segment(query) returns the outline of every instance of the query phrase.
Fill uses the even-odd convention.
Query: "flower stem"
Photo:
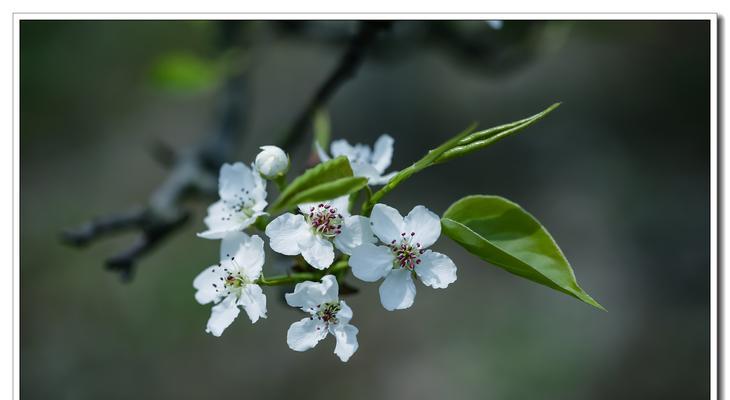
[[[286,178],[286,174],[278,174],[273,180],[275,183],[279,191],[279,193],[283,192],[287,186]]]
[[[477,124],[473,123],[466,129],[438,147],[429,151],[425,156],[408,167],[402,170],[397,174],[384,186],[370,197],[362,206],[362,215],[369,216],[375,204],[384,196],[404,181],[414,174],[430,166],[444,153],[458,144],[463,139],[473,132]]]
[[[307,281],[319,281],[324,276],[328,274],[338,275],[349,268],[348,261],[346,258],[335,263],[327,269],[319,271],[305,272],[274,276],[268,278],[262,277],[258,279],[256,283],[262,286],[272,286],[287,285]]]

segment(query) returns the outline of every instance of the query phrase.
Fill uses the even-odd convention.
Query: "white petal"
[[[340,214],[344,217],[349,217],[350,215],[348,210],[349,202],[349,195],[345,195],[336,198],[328,202],[331,206],[336,208],[338,214]]]
[[[340,301],[341,310],[337,312],[336,317],[338,320],[338,324],[341,325],[348,324],[353,317],[353,313],[351,308],[347,305],[345,301]]]
[[[292,350],[299,351],[305,351],[312,348],[327,335],[328,331],[325,323],[318,319],[311,319],[308,317],[292,324],[289,328],[287,334],[287,343]]]
[[[347,362],[359,347],[357,339],[358,329],[352,325],[347,324],[343,325],[339,325],[333,329],[332,332],[336,339],[336,346],[334,352],[340,359],[343,362]]]
[[[210,267],[209,267],[196,276],[193,282],[193,287],[198,290],[195,294],[195,299],[201,304],[206,304],[219,299],[219,290],[223,287],[220,279],[223,275],[222,267],[215,265]]]
[[[319,141],[315,141],[315,146],[320,162],[324,162],[330,160],[330,158],[322,148],[318,142]]]
[[[299,244],[300,251],[304,259],[314,268],[322,270],[328,268],[334,260],[334,251],[332,243],[328,240],[316,235],[310,235],[308,240],[300,241]]]
[[[338,286],[336,278],[332,275],[326,275],[321,279],[321,283],[308,281],[298,283],[295,287],[294,292],[285,294],[285,298],[288,304],[293,307],[298,307],[307,312],[318,305],[329,302],[336,301],[338,297]]]
[[[349,265],[351,266],[353,275],[359,279],[368,282],[373,282],[387,275],[393,269],[394,256],[390,249],[384,246],[376,246],[370,243],[365,243],[354,249],[349,260]]]
[[[428,250],[420,256],[421,262],[415,266],[415,272],[423,283],[427,286],[435,288],[445,288],[457,279],[456,272],[457,268],[451,259],[447,256],[443,254]]]
[[[238,304],[242,306],[253,324],[260,318],[266,318],[267,309],[266,306],[266,296],[264,295],[260,286],[253,284],[247,284],[243,288]]]
[[[234,199],[236,195],[239,195],[246,190],[252,190],[258,183],[254,178],[254,173],[248,166],[240,162],[233,164],[224,164],[221,168],[219,176],[219,195],[221,199]]]
[[[333,157],[346,156],[350,159],[354,158],[357,154],[356,149],[352,146],[344,139],[338,139],[340,140],[335,140],[331,142],[330,147],[330,152]]]
[[[404,222],[403,218],[397,210],[384,204],[379,203],[374,206],[370,217],[370,221],[372,230],[378,238],[386,244],[390,244],[394,239],[399,243],[402,237],[400,234],[404,232]]]
[[[260,174],[252,172],[253,187],[248,189],[249,191],[248,195],[254,202],[253,210],[258,211],[263,211],[263,210],[267,204],[266,199],[267,194],[266,187],[266,180]]]
[[[229,295],[228,297],[218,304],[212,307],[211,315],[207,324],[206,332],[211,333],[218,338],[223,332],[235,319],[241,311],[237,308],[235,295]]]
[[[399,172],[395,171],[382,176],[380,176],[376,178],[371,178],[368,183],[371,185],[382,185],[387,183]]]
[[[246,220],[241,219],[239,215],[232,212],[221,199],[211,205],[208,209],[204,222],[209,229],[198,234],[199,237],[210,239],[221,239],[231,232],[241,231],[247,227]]]
[[[390,165],[392,160],[394,139],[387,134],[382,134],[377,140],[374,145],[371,160],[372,165],[382,174]]]
[[[307,223],[302,215],[297,214],[285,213],[275,219],[268,224],[265,230],[266,235],[270,238],[270,247],[278,253],[291,256],[300,254],[300,249],[297,243],[301,240],[305,240],[309,234],[310,235]]]
[[[375,243],[377,240],[371,230],[368,218],[356,215],[354,216],[346,217],[343,222],[341,233],[336,236],[334,240],[334,244],[339,250],[348,255],[351,255],[353,250],[364,243]]]
[[[364,162],[351,162],[351,166],[353,171],[353,175],[359,177],[363,177],[368,178],[369,183],[379,180],[381,173],[375,167],[368,163]]]
[[[437,240],[440,235],[441,231],[440,219],[437,215],[429,210],[425,207],[420,205],[413,208],[409,214],[404,218],[404,230],[408,236],[412,232],[416,233],[411,240],[412,243],[420,243],[421,248],[426,248],[431,246]]]
[[[236,252],[233,260],[235,263],[249,280],[257,280],[260,276],[265,259],[264,242],[258,235],[254,235],[240,245],[240,246]]]
[[[416,289],[413,281],[411,277],[411,271],[406,269],[398,269],[391,271],[380,286],[379,290],[381,303],[386,310],[392,311],[398,309],[404,309],[408,308],[413,304],[416,293]]]
[[[221,242],[220,255],[220,260],[229,259],[237,254],[239,249],[250,237],[244,232],[237,231],[235,232],[231,232],[226,235]]]

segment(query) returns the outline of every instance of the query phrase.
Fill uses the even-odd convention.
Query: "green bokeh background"
[[[441,214],[451,202],[471,193],[498,194],[516,201],[542,221],[562,247],[583,287],[610,311],[605,314],[564,295],[520,279],[476,259],[444,237],[434,247],[451,256],[459,267],[457,282],[444,291],[419,286],[415,305],[407,311],[387,312],[379,304],[376,285],[353,281],[362,291],[347,299],[359,330],[360,349],[346,365],[333,356],[334,340],[329,338],[307,353],[295,353],[286,347],[286,328],[301,315],[278,300],[277,288],[269,288],[269,317],[253,326],[242,316],[219,339],[203,333],[210,309],[193,301],[192,278],[216,259],[218,243],[194,237],[201,230],[205,204],[191,203],[196,213],[187,226],[141,262],[135,281],[125,285],[103,268],[103,260],[134,239],[127,234],[101,241],[81,251],[61,244],[59,231],[96,215],[142,203],[166,175],[149,153],[157,139],[181,149],[195,142],[215,125],[216,86],[207,78],[177,87],[160,76],[160,65],[190,53],[201,60],[216,60],[216,24],[196,21],[22,21],[21,30],[21,394],[28,399],[73,399],[330,398],[353,399],[700,399],[709,395],[709,21],[509,21],[497,32],[480,22],[398,22],[370,54],[358,75],[338,91],[329,108],[335,137],[368,144],[385,131],[396,138],[393,168],[399,170],[476,119],[484,128],[528,116],[559,100],[565,104],[537,125],[480,153],[424,171],[386,199],[403,212],[420,203]],[[249,63],[249,109],[236,160],[250,160],[274,134],[287,127],[336,62],[352,22],[294,24],[245,22],[241,40]],[[176,77],[213,73],[206,63],[185,67]],[[489,47],[457,47],[459,34]],[[301,166],[309,151],[304,145],[291,156]]]

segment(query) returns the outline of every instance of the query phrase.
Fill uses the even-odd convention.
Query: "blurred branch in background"
[[[217,176],[220,166],[229,159],[245,117],[246,84],[245,67],[231,70],[222,88],[219,116],[219,126],[194,147],[178,152],[163,145],[158,145],[155,150],[156,158],[164,165],[170,168],[169,176],[151,196],[146,207],[139,207],[93,219],[77,227],[65,230],[62,235],[64,241],[71,245],[82,247],[104,236],[129,231],[139,230],[139,234],[131,246],[106,260],[107,267],[120,273],[123,280],[131,280],[135,265],[143,255],[152,250],[168,236],[179,229],[189,219],[190,211],[182,207],[183,200],[190,197],[215,197],[217,189]],[[353,35],[345,52],[334,69],[315,93],[293,124],[278,141],[279,145],[288,151],[299,144],[317,109],[327,103],[338,88],[354,75],[362,63],[365,51],[370,47],[380,30],[390,25],[387,21],[365,21],[360,24],[357,33]],[[220,21],[219,26],[221,32],[220,49],[225,52],[235,47],[240,21]]]
[[[350,78],[354,76],[363,59],[365,51],[370,47],[380,30],[390,27],[391,21],[362,21],[357,33],[350,42],[346,51],[333,71],[316,92],[314,96],[302,111],[292,126],[278,142],[281,148],[287,149],[299,143],[303,137],[302,133],[311,122],[316,111],[326,104],[339,87]]]

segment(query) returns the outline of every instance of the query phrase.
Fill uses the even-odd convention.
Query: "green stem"
[[[369,198],[367,202],[363,204],[362,213],[365,216],[369,216],[375,204],[384,196],[405,180],[414,174],[428,167],[444,153],[458,144],[463,139],[473,132],[476,125],[474,122],[466,129],[438,147],[430,151],[423,157],[410,166],[400,172],[395,176],[382,188],[376,192]]]
[[[279,191],[279,193],[282,193],[285,189],[287,187],[286,176],[285,174],[279,174],[275,179],[274,177],[274,181]]]
[[[324,276],[330,274],[337,275],[349,269],[348,260],[344,259],[335,263],[327,269],[320,271],[305,272],[274,276],[266,279],[263,275],[255,282],[262,286],[272,286],[287,285],[307,281],[319,281]]]

